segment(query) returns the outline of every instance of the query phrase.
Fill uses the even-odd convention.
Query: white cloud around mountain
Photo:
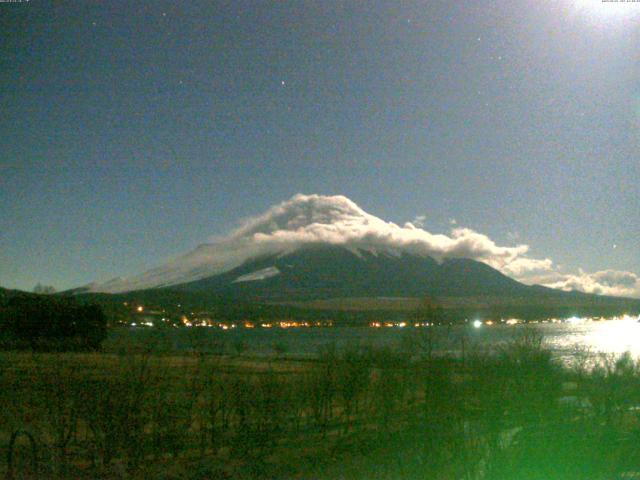
[[[552,288],[556,288],[569,291],[574,290],[595,294],[632,297],[640,297],[640,277],[633,272],[612,270],[605,270],[592,273],[588,273],[581,270],[576,274],[566,274],[558,273],[546,279],[545,285]]]
[[[486,236],[469,229],[457,228],[452,231],[451,236],[430,233],[409,222],[402,226],[381,219],[367,213],[346,197],[341,196],[297,195],[289,200],[271,208],[262,215],[246,220],[241,227],[231,234],[229,238],[237,240],[251,239],[260,244],[271,244],[275,247],[296,247],[302,244],[319,242],[365,248],[396,248],[420,254],[430,255],[437,259],[448,257],[466,257],[484,261],[500,266],[507,264],[525,253],[529,249],[525,244],[514,247],[500,247]]]
[[[403,251],[414,254],[430,256],[439,261],[448,258],[468,258],[484,262],[510,276],[529,283],[531,278],[540,277],[551,278],[552,282],[545,285],[566,289],[573,288],[595,293],[619,294],[616,289],[624,287],[624,291],[640,296],[637,276],[634,284],[620,272],[598,272],[591,277],[583,272],[578,275],[563,275],[555,271],[552,260],[527,257],[528,245],[500,246],[487,236],[467,228],[454,227],[448,235],[431,233],[419,227],[426,218],[417,216],[415,223],[408,222],[401,226],[370,215],[345,196],[299,195],[270,208],[264,214],[246,219],[241,226],[226,236],[216,237],[187,254],[170,261],[163,266],[129,279],[116,279],[99,286],[97,290],[115,292],[180,283],[196,280],[229,270],[256,256],[290,251],[307,244],[326,243],[357,249]]]
[[[416,215],[411,223],[415,226],[419,228],[423,228],[425,226],[426,216],[427,215]]]

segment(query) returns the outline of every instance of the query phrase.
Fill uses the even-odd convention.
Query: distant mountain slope
[[[11,289],[7,289],[0,286],[0,305],[7,301],[13,297],[18,296],[25,297],[23,296],[36,297],[41,296],[40,294],[19,290]]]
[[[222,295],[260,301],[285,301],[361,297],[430,297],[535,296],[550,289],[540,290],[521,284],[483,263],[467,259],[449,259],[439,263],[427,256],[411,255],[403,252],[358,250],[330,245],[311,245],[286,254],[264,256],[247,262],[227,272],[200,280],[172,286],[170,290],[216,293]]]
[[[261,215],[248,219],[227,235],[218,237],[158,267],[128,278],[119,278],[100,284],[92,284],[62,293],[79,295],[144,293],[155,298],[189,298],[197,303],[236,301],[265,304],[322,301],[341,299],[379,299],[389,297],[415,298],[430,297],[455,305],[528,305],[538,308],[545,305],[616,304],[622,309],[629,305],[640,305],[640,300],[620,299],[525,285],[506,275],[528,278],[523,272],[550,272],[552,260],[527,257],[527,245],[500,246],[487,237],[470,229],[454,228],[449,235],[431,233],[408,222],[401,226],[369,214],[345,196],[299,195],[270,208]]]
[[[439,263],[430,257],[389,250],[361,249],[316,243],[285,253],[260,256],[226,272],[194,281],[166,287],[139,290],[116,294],[92,293],[78,293],[81,297],[104,304],[121,304],[127,302],[198,311],[209,311],[220,318],[315,318],[319,316],[350,322],[357,314],[363,319],[385,312],[386,318],[405,315],[416,310],[425,297],[444,307],[451,322],[474,317],[535,319],[578,315],[607,316],[640,312],[640,300],[593,295],[577,292],[567,292],[539,286],[528,286],[514,280],[483,263],[468,259],[447,259]]]
[[[348,198],[342,196],[296,195],[289,200],[273,206],[261,215],[245,220],[240,227],[226,235],[212,239],[187,253],[166,262],[165,264],[129,278],[117,278],[103,283],[86,285],[86,291],[93,292],[116,293],[171,286],[200,281],[243,267],[256,260],[295,253],[317,245],[344,247],[341,253],[334,249],[324,261],[323,252],[316,252],[314,259],[304,257],[304,262],[296,264],[297,271],[302,271],[307,261],[311,261],[309,271],[318,270],[313,262],[328,262],[331,266],[323,265],[323,269],[332,268],[337,275],[342,268],[348,274],[354,289],[367,285],[370,290],[372,283],[367,274],[382,274],[389,269],[398,285],[404,280],[407,286],[413,285],[413,275],[422,280],[429,261],[466,258],[480,261],[505,273],[549,266],[547,260],[526,258],[527,245],[500,246],[487,237],[470,229],[456,228],[448,235],[430,233],[408,222],[401,226],[384,220],[366,212]],[[369,258],[360,278],[353,272],[363,265],[345,254],[345,250],[359,257],[393,256],[400,257],[402,268]],[[259,269],[245,273],[260,278],[265,275],[277,279],[276,266],[264,264],[264,269],[274,267],[263,272]],[[298,275],[295,289],[301,289],[300,281],[306,282],[313,288],[320,286],[314,279]],[[455,263],[448,265],[453,276],[456,269],[475,268],[462,266]],[[415,258],[421,258],[420,265],[413,265]],[[252,276],[236,282],[251,281]],[[336,286],[326,285],[330,290]],[[295,255],[289,260],[296,261]],[[430,274],[427,279],[435,278]]]

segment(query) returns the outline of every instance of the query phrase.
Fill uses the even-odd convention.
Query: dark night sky
[[[550,257],[567,272],[613,269],[640,273],[640,147],[640,4],[609,4],[594,0],[463,2],[200,2],[123,1],[50,3],[35,0],[0,5],[0,286],[31,289],[37,281],[66,288],[119,275],[137,273],[235,226],[240,218],[256,214],[298,192],[346,195],[371,214],[399,223],[424,215],[426,230],[447,234],[450,219],[487,235],[500,244],[527,243],[535,257]]]

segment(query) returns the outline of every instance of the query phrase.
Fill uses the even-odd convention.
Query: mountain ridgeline
[[[469,229],[456,229],[449,235],[433,234],[410,223],[401,226],[368,213],[347,197],[298,194],[241,223],[237,229],[209,241],[156,267],[132,276],[115,278],[103,283],[93,283],[72,292],[124,304],[130,301],[181,308],[187,304],[194,310],[225,312],[259,311],[258,315],[301,315],[300,309],[307,311],[416,311],[425,300],[437,303],[457,318],[484,315],[493,318],[534,318],[571,315],[609,316],[640,311],[640,300],[594,295],[523,284],[505,274],[517,263],[526,270],[541,265],[548,269],[548,260],[526,257],[526,246],[499,246],[487,237]]]
[[[156,304],[166,306],[179,304],[215,312],[217,316],[233,318],[332,318],[358,318],[362,320],[386,312],[394,312],[395,319],[416,310],[425,298],[446,308],[447,318],[454,322],[470,317],[535,319],[576,315],[605,316],[640,313],[640,300],[562,291],[536,285],[529,286],[510,278],[484,263],[469,259],[455,258],[438,262],[431,257],[390,250],[356,249],[333,245],[319,244],[307,246],[291,251],[254,258],[229,271],[190,282],[114,294],[88,293],[80,295],[104,304],[126,301]]]
[[[313,245],[287,253],[266,256],[249,261],[230,271],[203,279],[171,287],[173,289],[194,292],[215,292],[228,296],[261,301],[291,301],[359,297],[469,297],[493,295],[527,295],[532,289],[512,279],[483,263],[467,259],[449,259],[439,263],[430,257],[413,255],[403,252],[348,249],[340,246],[324,245]]]

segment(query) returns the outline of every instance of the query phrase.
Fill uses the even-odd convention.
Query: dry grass
[[[0,353],[0,475],[7,474],[8,448],[12,435],[22,432],[13,444],[13,471],[15,478],[299,478],[527,478],[611,478],[640,461],[634,450],[640,431],[636,406],[640,404],[640,367],[632,358],[609,359],[597,370],[568,371],[555,364],[539,338],[524,336],[494,355],[476,353],[462,360],[421,356],[418,352],[366,349],[337,350],[327,347],[313,361],[241,356],[157,354],[147,348],[126,354],[82,353],[52,354]],[[564,382],[579,385],[570,393],[583,403],[562,402]],[[579,469],[571,458],[574,453],[588,454],[587,466]],[[37,466],[32,467],[29,437],[37,444]],[[603,447],[605,439],[616,442],[616,450]],[[537,477],[523,475],[532,469],[539,472]],[[518,432],[505,441],[505,432]]]

